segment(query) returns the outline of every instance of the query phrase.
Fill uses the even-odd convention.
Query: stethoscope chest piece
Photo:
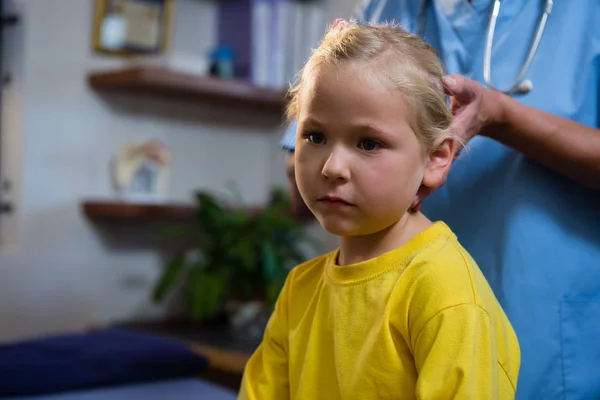
[[[522,94],[526,94],[530,92],[533,88],[533,84],[531,80],[528,79],[523,81],[519,84],[518,91],[515,93]]]

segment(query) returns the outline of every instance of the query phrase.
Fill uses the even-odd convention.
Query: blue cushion
[[[6,397],[2,397],[2,400],[237,400],[237,393],[202,380],[193,378],[179,378],[171,380],[165,380],[157,382],[131,384],[92,389],[81,390],[42,395]]]
[[[42,394],[128,383],[143,382],[197,375],[207,365],[207,360],[189,349],[182,343],[153,335],[124,330],[108,329],[88,333],[60,335],[25,341],[0,346],[0,396]]]

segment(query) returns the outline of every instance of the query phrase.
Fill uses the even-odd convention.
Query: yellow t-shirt
[[[514,399],[520,362],[520,351],[517,338],[506,316],[476,263],[461,246],[452,232],[444,223],[437,222],[402,246],[371,260],[351,265],[336,266],[338,250],[300,265],[291,271],[266,329],[263,341],[247,364],[239,399],[301,399],[312,400],[359,399]]]

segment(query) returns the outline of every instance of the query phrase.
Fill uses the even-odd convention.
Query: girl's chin
[[[364,227],[354,221],[350,220],[347,218],[342,218],[338,216],[327,216],[317,215],[316,217],[319,222],[324,229],[328,232],[334,235],[339,236],[358,236],[367,235],[374,232],[371,232]]]

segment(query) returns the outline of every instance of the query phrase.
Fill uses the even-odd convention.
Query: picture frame
[[[96,0],[93,28],[93,41],[92,45],[94,52],[99,53],[123,56],[156,55],[161,54],[167,51],[171,40],[175,7],[175,0]]]

